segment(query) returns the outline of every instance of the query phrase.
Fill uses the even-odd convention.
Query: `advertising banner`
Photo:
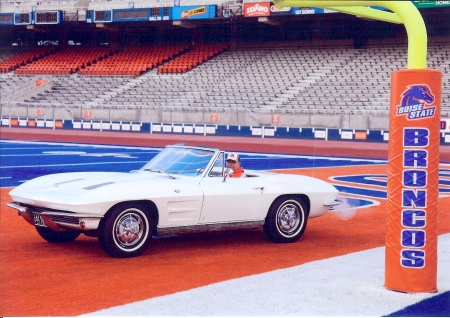
[[[389,141],[388,152],[388,164],[387,209],[385,287],[392,290],[415,293],[424,292],[435,292],[437,288],[437,220],[439,168],[440,123],[442,73],[437,70],[417,69],[397,70],[392,73],[391,88]]]
[[[216,18],[216,5],[203,5],[201,6],[189,6],[173,7],[172,14],[172,20],[184,20],[205,19]]]
[[[338,13],[338,12],[333,10],[320,8],[314,7],[294,7],[291,12],[295,15],[304,15],[319,14]],[[371,6],[369,7],[375,9],[380,10],[386,10],[386,8],[378,6]]]
[[[273,2],[259,2],[255,3],[243,3],[243,9],[244,17],[265,17],[270,16],[289,15],[293,15],[293,8],[289,7],[280,8],[280,9],[275,6]]]
[[[333,13],[337,13],[337,12],[332,10],[319,8],[313,7],[306,7],[304,8],[293,8],[292,10],[292,14],[297,15],[303,15],[318,14]]]
[[[418,1],[413,1],[413,3],[418,9],[425,8],[431,8],[446,7],[450,7],[450,0],[444,1],[433,1],[425,0],[422,0]]]
[[[259,2],[255,3],[245,3],[243,4],[244,12],[244,17],[265,17],[270,16],[270,9],[271,5],[270,2]]]
[[[286,7],[278,9],[274,4],[275,3],[271,3],[270,8],[270,16],[288,15],[292,15],[292,13],[293,9],[290,7]]]

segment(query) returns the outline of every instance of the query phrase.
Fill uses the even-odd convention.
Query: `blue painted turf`
[[[131,147],[100,145],[35,142],[17,142],[0,140],[0,187],[13,187],[33,178],[44,175],[56,173],[90,171],[117,172],[126,172],[140,168],[162,149],[149,147]],[[244,168],[254,170],[272,170],[277,169],[346,166],[373,164],[381,164],[386,162],[381,160],[357,159],[348,159],[329,157],[324,157],[289,155],[258,154],[246,153],[241,156]]]
[[[439,295],[429,298],[398,311],[386,316],[387,317],[450,317],[450,290]]]

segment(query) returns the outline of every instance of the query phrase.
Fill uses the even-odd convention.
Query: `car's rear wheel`
[[[58,232],[46,227],[35,226],[38,233],[42,238],[51,243],[58,243],[71,242],[75,240],[81,233],[77,231],[68,229]]]
[[[105,217],[101,224],[98,238],[101,245],[107,254],[113,257],[120,258],[139,256],[146,248],[150,242],[151,238],[152,220],[145,206],[138,203],[131,203],[129,204],[124,204],[114,207]]]
[[[284,196],[276,199],[269,210],[264,226],[264,231],[270,240],[277,243],[289,243],[297,241],[303,234],[306,228],[308,215],[307,206],[303,200],[294,196]]]

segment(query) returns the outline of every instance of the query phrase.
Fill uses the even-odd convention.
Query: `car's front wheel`
[[[270,240],[277,243],[288,243],[297,241],[305,231],[307,223],[308,213],[305,203],[301,199],[294,196],[284,196],[275,200],[270,209],[266,218],[264,226],[264,231]]]
[[[132,257],[140,255],[146,248],[150,242],[151,238],[152,220],[144,205],[136,203],[133,204],[124,204],[114,207],[105,217],[101,224],[98,238],[102,247],[110,256],[118,258]]]
[[[51,243],[58,243],[71,242],[75,240],[80,234],[81,233],[74,230],[67,229],[59,232],[58,232],[46,227],[35,226],[38,233],[42,238]]]

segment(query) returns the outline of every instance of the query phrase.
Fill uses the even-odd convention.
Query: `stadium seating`
[[[78,60],[74,66],[62,58],[59,52],[32,64],[36,73],[37,65],[43,65],[43,61],[51,61],[46,67],[52,70],[54,85],[52,90],[29,101],[44,103],[58,103],[83,104],[88,102],[92,105],[102,106],[180,108],[196,110],[207,110],[245,109],[253,111],[269,111],[274,110],[286,112],[309,110],[320,112],[370,111],[387,113],[389,107],[390,79],[392,70],[406,68],[406,44],[386,44],[360,49],[345,46],[339,47],[310,47],[246,48],[225,50],[220,54],[208,57],[206,62],[202,55],[193,55],[189,63],[198,65],[187,72],[188,63],[171,72],[156,68],[155,64],[162,63],[164,58],[152,61],[150,57],[159,55],[149,48],[133,47],[114,53],[105,49],[92,49],[93,54],[86,54],[87,61]],[[446,43],[431,43],[429,47],[428,66],[443,71],[442,111],[444,116],[450,114],[450,45]],[[176,61],[196,50],[184,51],[187,47],[180,47],[165,58]],[[24,76],[19,70],[24,69],[29,70],[30,66],[18,68],[15,75],[4,78],[5,83]],[[58,60],[64,60],[61,69],[72,76],[62,76],[55,69]],[[130,73],[136,65],[140,67],[130,80]],[[128,64],[128,71],[121,65]],[[71,48],[74,52],[79,48]]]
[[[188,49],[188,45],[168,45],[164,46],[137,46],[127,48],[110,57],[89,66],[83,69],[78,72],[79,75],[102,76],[139,76],[157,66],[169,60]]]
[[[164,76],[160,78],[153,76],[131,91],[124,91],[109,100],[110,103],[167,106],[181,106],[217,108],[234,107],[269,109],[333,109],[338,111],[345,109],[367,109],[388,111],[389,105],[390,73],[395,69],[406,68],[406,48],[393,46],[383,49],[373,48],[358,50],[348,48],[334,49],[313,48],[245,49],[226,52],[182,76]],[[449,46],[437,46],[432,48],[435,52],[436,57],[430,57],[429,63],[441,67],[448,66],[443,58],[448,54]]]
[[[15,70],[20,67],[42,58],[56,52],[57,47],[51,46],[40,46],[42,47],[37,47],[6,58],[0,61],[0,73],[6,73]]]
[[[112,54],[114,52],[111,48],[93,47],[75,47],[62,50],[19,68],[15,70],[15,74],[22,75],[45,75],[66,76],[76,72]]]
[[[210,59],[226,50],[229,46],[226,44],[212,44],[206,45],[203,44],[199,45],[195,45],[192,50],[186,53],[181,55],[176,58],[171,60],[162,66],[158,67],[158,73],[185,73],[195,67],[202,64]]]
[[[0,81],[1,93],[2,95],[6,93],[12,92],[18,88],[18,87],[22,87],[22,86],[30,81],[30,77],[26,77],[16,76],[11,72],[12,73],[5,74],[1,74],[0,77]]]
[[[127,83],[127,79],[123,77],[102,77],[94,76],[74,78],[75,77],[62,77],[54,78],[54,84],[51,90],[32,99],[28,102],[37,102],[47,104],[55,104],[59,103],[66,104],[83,104],[87,102],[95,103],[95,99],[100,99],[105,95],[119,88]]]

